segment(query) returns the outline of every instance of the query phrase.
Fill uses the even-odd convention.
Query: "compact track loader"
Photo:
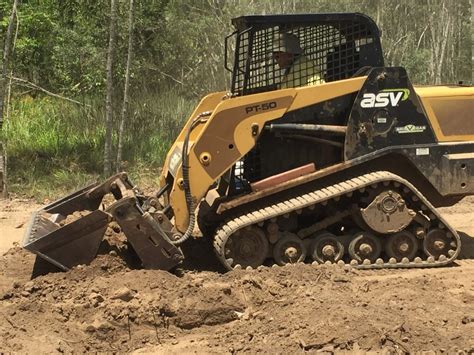
[[[160,178],[159,190],[152,196],[144,196],[122,172],[103,183],[89,186],[49,205],[34,215],[24,241],[25,248],[63,269],[90,262],[95,256],[108,223],[115,219],[146,268],[172,269],[184,259],[180,245],[202,238],[212,243],[216,256],[227,270],[302,262],[323,263],[349,263],[359,268],[408,268],[444,266],[455,260],[461,249],[460,236],[435,209],[439,206],[452,205],[467,195],[474,194],[474,87],[461,85],[413,86],[402,67],[385,67],[378,28],[370,18],[359,13],[329,14],[246,16],[233,19],[235,31],[225,39],[226,53],[235,47],[233,58],[225,58],[225,66],[232,75],[231,91],[209,94],[199,103],[169,151]],[[79,212],[79,218],[69,223],[60,222]],[[113,195],[115,202],[107,204],[104,195]]]

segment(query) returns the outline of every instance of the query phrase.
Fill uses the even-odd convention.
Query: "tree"
[[[107,54],[107,81],[106,104],[106,131],[105,136],[104,159],[104,175],[106,176],[110,175],[112,164],[112,142],[113,120],[113,104],[112,100],[113,94],[113,58],[115,49],[116,23],[116,5],[115,0],[111,0],[110,19],[110,23],[109,42]]]
[[[15,20],[17,17],[17,12],[18,0],[14,0],[11,15],[10,17],[6,34],[3,54],[2,67],[0,82],[0,131],[3,125],[4,111],[4,103],[8,71],[11,54],[12,40],[13,29]],[[3,142],[0,142],[0,191],[3,197],[7,197],[8,193],[6,181],[6,177],[7,173],[6,168],[6,153],[4,149]]]
[[[125,78],[124,91],[122,108],[118,136],[117,156],[116,163],[116,171],[118,172],[121,168],[122,159],[123,139],[125,123],[127,113],[129,97],[130,75],[130,67],[132,62],[133,48],[133,25],[134,5],[134,1],[130,0],[129,11],[129,28],[128,49]]]
[[[440,5],[438,2],[431,3],[430,1],[428,9],[432,12],[433,19],[436,19],[440,25],[436,26],[430,26],[431,42],[431,59],[429,68],[431,76],[434,80],[435,84],[441,84],[442,69],[446,56],[445,56],[448,40],[451,40],[453,28],[453,20],[452,11],[449,11],[444,1],[442,1]]]
[[[3,123],[4,103],[9,64],[11,55],[11,51],[12,39],[14,24],[17,14],[18,0],[14,0],[11,15],[9,21],[5,39],[3,55],[2,67],[2,71],[0,81],[0,129]]]

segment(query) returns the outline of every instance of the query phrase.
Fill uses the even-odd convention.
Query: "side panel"
[[[474,142],[459,143],[440,143],[421,146],[393,148],[389,151],[395,151],[404,154],[435,188],[442,196],[457,195],[467,195],[474,194]]]
[[[454,193],[463,194],[467,192],[474,193],[474,188],[472,178],[474,175],[474,153],[457,153],[452,154],[444,154],[442,158],[441,170],[449,172],[441,181],[443,190],[451,191]],[[465,191],[469,189],[471,191]]]
[[[350,160],[388,147],[435,143],[436,139],[432,127],[427,119],[421,103],[415,92],[404,68],[374,68],[370,73],[367,80],[355,100],[348,123],[348,128],[345,143],[345,160]]]
[[[461,87],[438,86],[434,87],[414,87],[421,100],[428,116],[432,124],[438,141],[442,142],[453,141],[474,141],[474,87]]]

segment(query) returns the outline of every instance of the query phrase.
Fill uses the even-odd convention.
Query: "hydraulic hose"
[[[207,111],[199,114],[192,122],[188,128],[185,137],[183,144],[182,153],[182,170],[183,186],[185,197],[186,205],[188,210],[189,222],[188,226],[184,234],[172,243],[175,245],[179,245],[185,242],[191,236],[195,226],[196,218],[194,212],[195,208],[195,204],[191,193],[189,179],[188,150],[190,134],[196,125],[200,122],[203,117],[208,116],[213,112]]]

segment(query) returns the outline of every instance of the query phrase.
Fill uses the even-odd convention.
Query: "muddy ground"
[[[34,269],[35,258],[18,247],[11,248],[12,241],[20,240],[29,211],[38,207],[27,201],[18,200],[0,202],[0,246],[3,250],[0,259],[0,352],[44,353],[100,351],[150,353],[297,353],[310,352],[339,353],[359,351],[373,351],[398,353],[427,351],[448,352],[474,352],[474,260],[460,260],[454,266],[440,269],[412,270],[359,271],[339,266],[319,266],[303,265],[226,273],[184,270],[177,275],[166,272],[134,269],[117,255],[124,251],[103,248],[100,255],[91,265],[77,268],[67,273],[52,273],[31,279]],[[474,237],[474,196],[450,208],[441,209],[444,216],[467,238]],[[474,251],[472,244],[466,251]]]

